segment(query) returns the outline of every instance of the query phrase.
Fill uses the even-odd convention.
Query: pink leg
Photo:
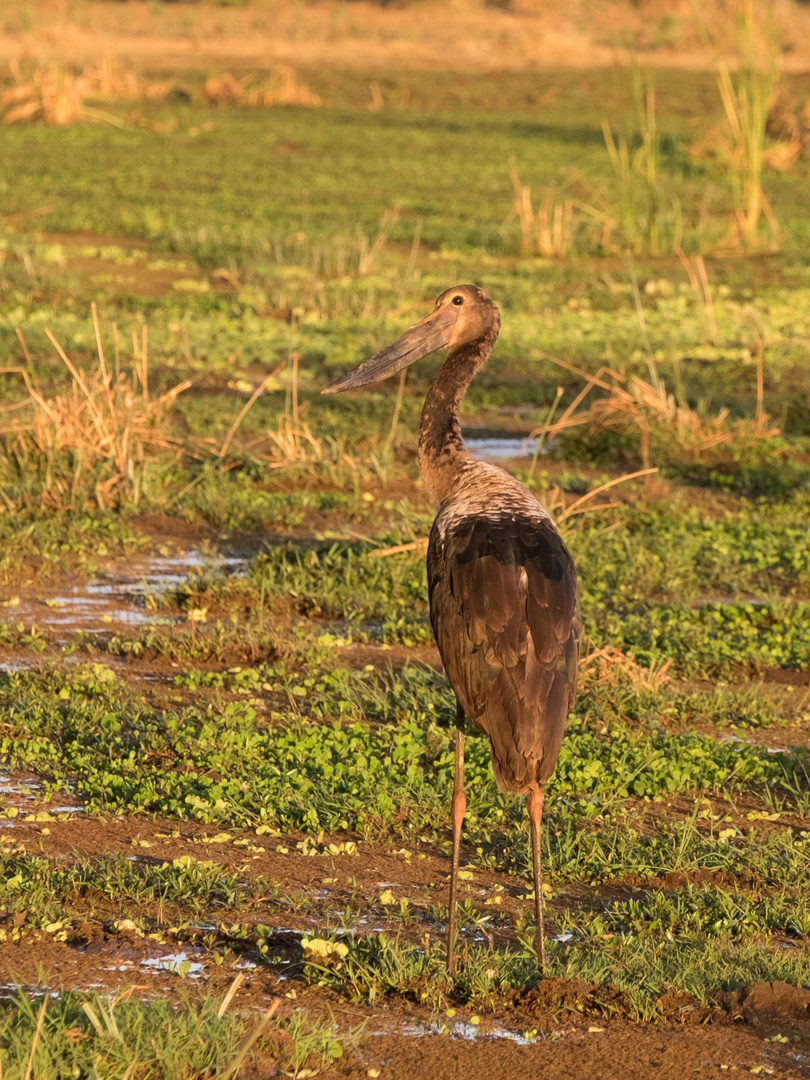
[[[453,837],[448,926],[447,931],[447,966],[449,974],[455,970],[456,957],[455,953],[457,918],[457,877],[459,862],[462,824],[466,809],[466,796],[464,786],[464,712],[457,703],[454,788],[451,813]]]
[[[542,789],[533,788],[528,792],[527,807],[530,819],[535,893],[535,917],[536,921],[535,946],[540,973],[545,973],[545,947],[543,897],[543,882],[541,860],[541,830],[544,794]]]

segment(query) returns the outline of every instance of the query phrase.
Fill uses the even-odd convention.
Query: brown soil
[[[236,909],[214,904],[195,914],[167,900],[138,907],[98,893],[77,893],[68,899],[69,941],[27,927],[23,942],[8,940],[25,917],[0,917],[7,940],[0,942],[0,984],[35,985],[44,977],[51,987],[141,987],[145,992],[175,995],[179,988],[224,994],[238,972],[244,977],[237,996],[243,1008],[260,1009],[279,996],[286,1012],[300,1007],[326,1021],[333,1015],[344,1031],[366,1024],[360,1047],[323,1076],[327,1079],[369,1077],[377,1069],[382,1080],[452,1080],[464,1076],[510,1080],[532,1076],[582,1080],[708,1077],[731,1073],[810,1078],[810,991],[781,984],[758,984],[724,994],[707,1006],[685,994],[666,994],[660,1001],[664,1019],[652,1024],[632,1021],[629,995],[613,987],[551,977],[522,993],[501,996],[492,1012],[473,1025],[470,1010],[459,1006],[455,1017],[436,1016],[420,1005],[393,999],[370,1007],[353,1005],[325,989],[309,986],[297,977],[301,933],[325,926],[351,903],[360,927],[419,936],[436,920],[428,909],[446,903],[448,855],[442,844],[415,842],[397,850],[394,845],[362,844],[357,855],[309,856],[296,846],[304,837],[231,830],[225,843],[215,825],[131,817],[100,820],[67,810],[79,801],[61,795],[41,804],[35,789],[28,796],[3,794],[3,806],[19,806],[20,816],[0,829],[5,845],[65,861],[120,854],[142,865],[160,865],[184,855],[215,862],[238,875],[240,883],[279,882],[279,891],[255,889]],[[523,878],[474,867],[474,879],[460,882],[461,896],[478,904],[498,896],[487,930],[496,946],[514,940],[515,919],[528,908]],[[708,871],[697,875],[670,874],[653,881],[622,881],[605,888],[579,887],[556,891],[548,906],[548,932],[556,934],[555,913],[631,896],[633,886],[678,889],[688,884],[747,885]],[[131,657],[119,662],[88,649],[80,658],[116,664],[119,676],[144,688],[157,707],[162,695],[183,693],[172,685],[176,668],[166,658]],[[345,651],[347,663],[396,667],[415,658],[439,666],[435,649],[388,649],[362,645]],[[284,963],[257,962],[255,947],[244,947],[217,928],[235,922],[272,926],[271,952]],[[144,532],[179,553],[197,545],[184,523],[156,515],[141,522]],[[743,829],[804,828],[807,823],[784,815],[775,822],[747,817],[762,804],[740,797],[734,807],[734,822]],[[644,804],[652,831],[663,813],[673,822],[691,818],[695,800],[677,797],[664,804]],[[56,597],[65,581],[54,577],[18,589],[23,605]],[[380,896],[387,889],[411,902],[414,918],[410,927],[394,918]],[[769,745],[807,744],[796,729],[751,733]],[[195,966],[183,981],[169,966],[181,954]],[[198,665],[218,670],[245,658],[219,655]],[[701,803],[718,815],[730,812],[727,800],[706,797]],[[229,541],[229,550],[249,551],[255,537]],[[131,918],[144,919],[145,933],[120,922]],[[226,957],[220,967],[214,961],[214,948]],[[36,821],[37,812],[50,812],[50,819]]]
[[[728,1070],[796,1078],[810,1076],[807,1048],[810,1030],[805,1002],[810,992],[777,984],[757,984],[734,994],[714,1008],[701,1007],[685,995],[664,1002],[667,1021],[650,1024],[602,1016],[603,1007],[620,1005],[619,994],[610,1000],[585,983],[549,979],[511,1005],[479,1019],[463,1008],[451,1019],[402,1002],[383,1002],[375,1007],[349,1005],[326,991],[280,981],[267,969],[238,963],[244,980],[238,992],[237,1007],[259,1009],[280,996],[282,1016],[301,1008],[321,1020],[333,1019],[346,1032],[363,1025],[366,1032],[358,1048],[324,1078],[364,1078],[377,1068],[386,1080],[457,1080],[464,1076],[496,1080],[523,1080],[527,1076],[565,1078],[572,1080],[640,1080],[719,1076]],[[205,961],[205,953],[192,947],[136,941],[127,935],[90,933],[73,947],[44,940],[50,986],[136,985],[139,989],[173,996],[179,988],[224,994],[234,978],[233,958],[220,969],[209,964],[202,980],[194,972],[182,982],[170,971],[146,968],[143,961],[180,954],[196,963]],[[33,985],[38,981],[43,952],[29,946],[4,946],[0,950],[0,979]],[[769,1042],[775,1034],[789,1041]],[[273,950],[284,948],[280,937]]]
[[[550,1076],[584,1080],[641,1080],[715,1076],[730,1071],[799,1078],[810,1076],[808,997],[810,992],[781,984],[760,983],[721,997],[716,1007],[701,1006],[686,995],[668,995],[662,1002],[668,1020],[652,1024],[611,1018],[602,1013],[621,1004],[620,995],[576,981],[549,979],[513,1003],[479,1019],[463,1008],[451,1019],[399,1001],[383,1002],[374,1008],[347,1004],[327,991],[278,980],[270,970],[236,961],[244,980],[238,991],[237,1007],[260,1009],[279,996],[282,1016],[303,1007],[313,1018],[334,1019],[345,1032],[363,1025],[366,1033],[356,1051],[325,1077],[365,1077],[376,1067],[387,1080],[455,1080],[466,1075],[495,1080]],[[174,973],[144,964],[169,956],[185,956],[194,963],[205,963],[205,951],[190,946],[137,941],[128,936],[89,932],[72,947],[43,938],[42,949],[4,945],[0,950],[0,979],[24,985],[37,985],[45,952],[49,985],[87,987],[133,985],[144,991],[172,996],[180,989],[224,994],[234,979],[233,957],[220,969],[209,963],[201,979],[194,970],[182,983]],[[282,936],[274,944],[274,952],[284,948]]]
[[[362,1043],[362,1055],[369,1063],[387,1061],[380,1075],[387,1080],[457,1080],[465,1076],[479,1080],[546,1080],[684,1080],[688,1077],[721,1077],[732,1071],[790,1078],[810,1076],[805,1056],[794,1046],[764,1043],[761,1029],[725,1027],[669,1027],[612,1022],[598,1025],[578,1025],[561,1029],[557,1038],[552,1034],[530,1046],[520,1046],[502,1039],[467,1041],[438,1036],[415,1038],[372,1037]],[[346,1073],[353,1078],[368,1075],[361,1063]]]
[[[70,897],[71,941],[59,942],[44,931],[27,930],[23,943],[0,942],[0,983],[38,984],[43,964],[52,987],[135,986],[171,996],[180,988],[224,994],[238,971],[244,976],[238,999],[244,1008],[261,1008],[278,995],[285,1011],[300,1007],[325,1020],[332,1014],[346,1031],[365,1022],[367,1034],[358,1049],[326,1076],[360,1078],[376,1067],[382,1076],[412,1080],[452,1080],[467,1073],[486,1078],[537,1076],[641,1079],[715,1076],[732,1069],[786,1077],[810,1076],[803,1048],[810,1036],[809,991],[778,984],[760,984],[718,996],[715,1005],[704,1005],[682,993],[661,998],[665,1020],[652,1024],[629,1021],[628,995],[614,988],[552,978],[501,1000],[493,1012],[474,1025],[469,1010],[460,1006],[452,1020],[403,1001],[384,1001],[373,1008],[350,1005],[329,991],[306,985],[295,976],[301,953],[297,938],[352,902],[364,928],[403,932],[379,897],[384,888],[412,901],[418,935],[429,905],[445,902],[448,856],[435,844],[417,843],[400,850],[363,844],[358,855],[310,856],[295,847],[299,837],[232,831],[226,844],[214,826],[132,817],[101,821],[59,809],[77,801],[59,796],[48,807],[33,796],[5,796],[6,806],[19,802],[21,816],[2,830],[6,843],[52,858],[96,857],[120,853],[139,862],[159,865],[183,855],[214,861],[249,883],[259,877],[281,882],[281,896],[256,893],[236,910],[219,905],[198,914],[199,924],[170,903],[120,907],[112,898],[92,892]],[[491,934],[498,945],[512,937],[515,916],[526,907],[522,879],[477,869],[473,880],[460,883],[462,895],[479,902],[501,890],[502,904],[492,908]],[[286,966],[258,963],[252,946],[242,953],[237,940],[221,946],[226,962],[217,967],[206,935],[234,921],[274,927],[271,952],[287,961]],[[554,908],[594,903],[593,889],[556,895],[549,906],[549,930],[554,933]],[[197,965],[183,981],[167,967],[167,957],[185,958]],[[134,917],[145,920],[145,933],[119,921]],[[25,920],[8,915],[0,924],[8,932]],[[50,810],[51,820],[25,820],[26,816]],[[307,909],[291,906],[286,896],[305,898]],[[522,1045],[524,1032],[535,1032],[537,1041]],[[800,1042],[765,1042],[775,1034]],[[666,880],[660,886],[678,888],[683,882]]]

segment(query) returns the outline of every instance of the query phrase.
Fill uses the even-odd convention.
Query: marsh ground
[[[686,254],[649,254],[649,230],[635,244],[578,222],[564,260],[521,253],[508,158],[538,198],[545,186],[609,210],[621,200],[600,124],[634,125],[631,78],[620,70],[466,73],[300,69],[320,108],[241,108],[202,100],[205,69],[183,68],[164,100],[105,105],[123,126],[5,127],[0,162],[0,389],[8,428],[2,456],[0,750],[0,982],[63,991],[45,1018],[37,1069],[106,1053],[109,1071],[196,1076],[236,1060],[244,1033],[276,998],[281,1008],[243,1059],[255,1074],[423,1076],[711,1076],[730,1071],[807,1076],[810,843],[806,762],[810,708],[810,436],[807,157],[765,185],[783,236],[745,252],[728,239],[733,197],[726,169],[699,147],[723,120],[712,73],[657,73],[662,252],[676,227]],[[469,811],[463,863],[463,962],[454,980],[443,973],[453,706],[429,632],[421,550],[433,512],[415,474],[414,430],[434,359],[404,384],[351,400],[319,399],[322,385],[419,316],[445,286],[472,278],[498,299],[505,321],[497,353],[468,396],[465,427],[560,513],[649,458],[658,473],[598,493],[562,522],[580,571],[586,639],[581,693],[549,795],[545,849],[551,941],[548,979],[537,982],[532,966],[527,833],[521,805],[496,793],[482,740],[469,738]],[[102,454],[92,441],[101,424],[46,333],[48,329],[90,385],[98,365],[91,301],[110,370],[147,377],[152,400],[187,378],[192,384],[150,420],[141,453]],[[520,448],[527,433],[564,409],[602,366],[668,387],[668,409],[628,411],[616,425],[571,427],[535,455]],[[201,1030],[220,1057],[170,1066],[166,1046],[148,1056],[136,1038],[139,1000],[179,1002],[199,1027],[179,1028],[178,1046]],[[24,1075],[38,1016],[19,999],[3,1012],[4,1076]],[[104,1016],[104,993],[128,987],[117,1043]],[[31,428],[32,390],[62,416],[60,427]],[[219,1002],[240,977],[225,1018],[205,1012],[208,992]],[[798,74],[784,83],[799,102],[810,84]],[[87,413],[82,444],[65,419]]]

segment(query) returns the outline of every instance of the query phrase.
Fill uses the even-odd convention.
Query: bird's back
[[[549,515],[527,490],[502,470],[476,462],[474,473],[440,509],[432,528],[427,557],[431,621],[448,678],[468,718],[491,739],[493,769],[500,789],[521,792],[546,781],[556,765],[566,719],[575,696],[580,630],[576,577],[572,558]]]

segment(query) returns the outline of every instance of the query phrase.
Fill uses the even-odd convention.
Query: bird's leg
[[[457,877],[460,853],[461,830],[466,808],[466,797],[464,785],[464,712],[457,702],[455,750],[454,788],[451,813],[453,836],[448,925],[447,930],[447,966],[449,974],[454,971],[456,958],[455,952],[457,917]]]
[[[532,855],[533,859],[535,898],[535,918],[536,922],[535,939],[535,947],[539,969],[541,973],[545,973],[545,947],[543,889],[543,880],[541,860],[541,831],[544,793],[542,788],[533,788],[528,792],[527,807],[530,819]]]

